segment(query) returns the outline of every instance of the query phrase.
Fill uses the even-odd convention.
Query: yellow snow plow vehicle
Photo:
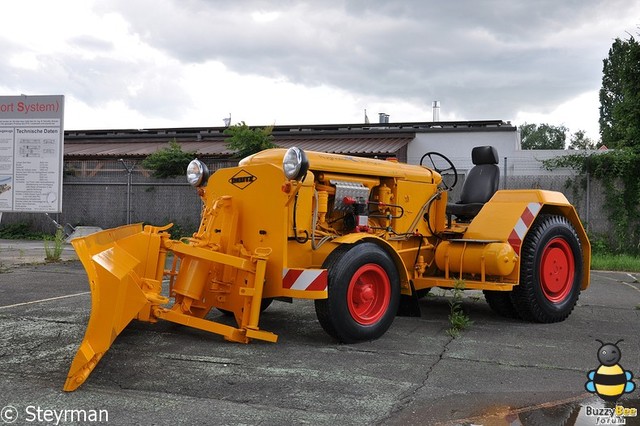
[[[246,343],[253,339],[276,342],[277,334],[260,328],[260,314],[274,300],[313,299],[320,326],[335,339],[348,344],[382,337],[398,313],[419,315],[418,299],[433,287],[453,288],[463,281],[465,289],[483,290],[489,306],[500,315],[547,323],[565,320],[573,309],[580,293],[589,286],[590,244],[574,208],[561,193],[541,190],[498,190],[498,153],[492,146],[474,147],[471,157],[475,165],[467,174],[459,202],[448,203],[448,191],[457,181],[457,171],[449,159],[438,153],[426,153],[417,166],[393,161],[311,152],[296,148],[267,150],[243,159],[237,167],[220,169],[211,175],[204,164],[196,159],[188,166],[187,177],[202,199],[201,223],[192,237],[172,240],[169,225],[163,227],[128,225],[73,240],[73,245],[87,272],[92,296],[91,313],[85,335],[69,371],[64,389],[72,392],[84,382],[116,338],[133,319],[150,322],[165,320],[218,334],[230,341]],[[235,317],[236,326],[225,325],[206,316],[214,307]]]

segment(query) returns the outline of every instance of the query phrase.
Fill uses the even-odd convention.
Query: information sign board
[[[29,96],[0,96],[0,212],[32,212],[57,213],[62,211],[62,178],[64,133],[63,129],[64,95]]]

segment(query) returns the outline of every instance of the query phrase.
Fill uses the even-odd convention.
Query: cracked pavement
[[[417,425],[445,423],[476,416],[503,407],[514,409],[585,395],[586,372],[598,366],[596,339],[613,342],[623,338],[621,366],[640,377],[640,284],[624,273],[592,272],[592,287],[582,294],[572,315],[565,322],[554,324],[531,324],[495,316],[478,292],[466,292],[462,307],[474,323],[457,338],[448,336],[448,299],[439,291],[421,301],[421,318],[397,317],[387,334],[377,341],[351,345],[338,344],[325,334],[316,320],[313,302],[275,303],[262,315],[260,328],[279,334],[278,344],[255,341],[247,345],[226,342],[220,337],[166,322],[154,324],[132,322],[116,340],[85,384],[72,394],[61,391],[69,366],[81,341],[90,312],[90,297],[85,272],[77,261],[68,263],[16,266],[0,274],[0,406],[13,405],[21,415],[29,405],[48,409],[107,409],[114,424],[275,424],[351,425],[374,424]],[[229,321],[213,311],[209,316],[221,321]]]

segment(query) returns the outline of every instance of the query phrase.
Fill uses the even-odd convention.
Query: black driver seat
[[[462,190],[461,196],[459,201],[451,204],[447,204],[446,212],[448,217],[456,216],[459,221],[468,221],[477,215],[483,206],[494,194],[498,190],[500,174],[498,165],[499,161],[498,153],[496,148],[492,146],[480,146],[472,148],[472,161],[474,165],[469,172],[465,180]]]

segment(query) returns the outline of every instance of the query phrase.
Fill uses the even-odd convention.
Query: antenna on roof
[[[225,127],[229,127],[231,123],[231,114],[230,112],[228,118],[223,118],[223,120]]]

